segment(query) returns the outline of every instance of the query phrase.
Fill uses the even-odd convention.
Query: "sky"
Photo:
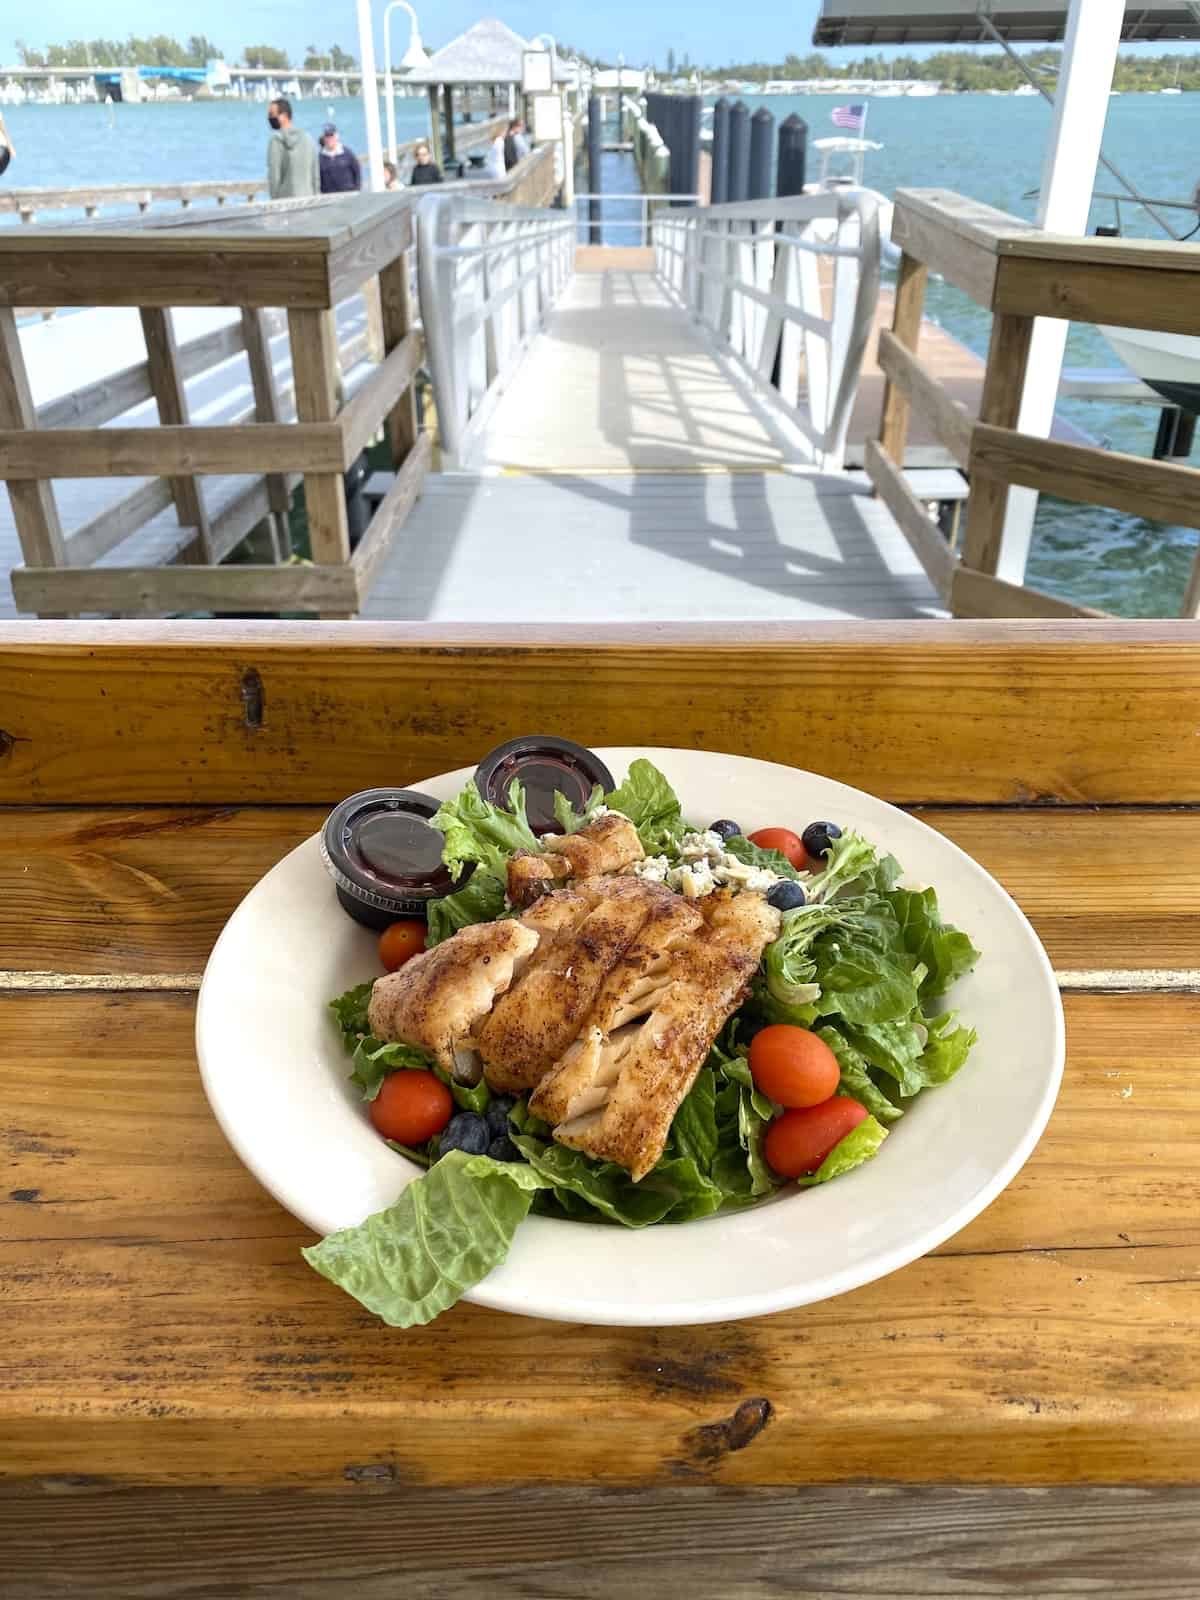
[[[414,1],[425,43],[437,48],[482,16],[497,15],[526,38],[547,28],[558,40],[609,58],[621,51],[631,63],[654,62],[664,67],[668,48],[701,64],[759,59],[780,60],[789,52],[808,53],[819,0],[685,0],[660,0],[656,6],[632,0],[460,0]],[[183,38],[196,31],[207,33],[234,61],[248,43],[282,46],[297,60],[310,42],[326,49],[334,42],[358,56],[354,0],[186,0],[113,0],[98,9],[94,0],[51,0],[40,8],[5,4],[0,10],[0,60],[15,61],[17,37],[36,47],[73,38],[165,33]],[[399,10],[393,14],[395,50],[401,54],[407,41],[406,16]],[[385,0],[374,0],[374,15],[381,18]],[[834,51],[834,60],[863,53]]]

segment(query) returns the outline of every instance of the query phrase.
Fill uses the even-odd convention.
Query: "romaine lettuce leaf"
[[[857,1100],[882,1123],[889,1124],[903,1116],[901,1108],[895,1105],[870,1076],[867,1061],[836,1027],[827,1025],[816,1030],[817,1034],[834,1052],[841,1070],[841,1078],[837,1092]]]
[[[555,816],[561,830],[565,834],[575,833],[588,824],[593,818],[596,812],[605,803],[601,785],[595,785],[591,791],[582,813],[576,811],[568,797],[560,791],[555,790],[553,803]]]
[[[369,1032],[368,1008],[375,981],[371,980],[352,988],[342,995],[329,1002],[330,1008],[343,1035],[343,1043],[347,1053],[352,1054],[357,1044],[359,1036]]]
[[[941,919],[935,889],[927,888],[920,892],[894,888],[886,897],[896,917],[905,949],[928,970],[921,987],[923,998],[932,999],[942,994],[960,977],[972,969],[980,956],[966,934]]]
[[[877,853],[874,846],[860,834],[849,830],[833,841],[830,851],[823,859],[823,866],[813,881],[811,897],[827,901],[851,884],[859,886],[857,881],[872,882],[878,871]]]
[[[359,1039],[353,1053],[351,1079],[361,1091],[364,1099],[369,1101],[375,1099],[385,1077],[393,1071],[407,1069],[436,1070],[431,1059],[415,1048],[402,1043],[383,1043],[369,1033]]]
[[[432,948],[461,929],[479,923],[498,920],[506,911],[506,897],[505,882],[478,867],[463,888],[451,895],[430,902],[427,913],[428,930],[425,948]]]
[[[925,1043],[924,1031],[919,1019],[919,1012],[914,1011],[909,1018],[857,1025],[843,1020],[843,1029],[850,1041],[870,1066],[894,1078],[901,1096],[910,1097],[925,1087],[927,1081],[919,1066],[920,1059]]]
[[[300,1252],[316,1271],[346,1291],[389,1325],[404,1328],[432,1321],[506,1258],[515,1230],[529,1211],[534,1192],[545,1182],[530,1166],[451,1151],[420,1178],[409,1183],[393,1206]]]
[[[976,1030],[963,1026],[952,1026],[957,1013],[947,1012],[938,1016],[925,1019],[924,1024],[928,1032],[928,1039],[918,1064],[926,1086],[943,1083],[954,1076],[964,1063],[977,1038]]]
[[[670,1138],[674,1150],[680,1155],[692,1158],[701,1172],[709,1172],[717,1149],[718,1135],[715,1105],[716,1099],[716,1078],[712,1070],[706,1066],[701,1068],[691,1089],[679,1107],[671,1125]]]
[[[713,1213],[721,1207],[723,1196],[719,1188],[702,1174],[691,1156],[666,1156],[636,1185],[626,1170],[614,1163],[594,1160],[581,1152],[516,1131],[512,1137],[530,1165],[561,1199],[563,1191],[580,1198],[603,1217],[634,1229],[666,1221],[678,1222]]]
[[[812,948],[816,970],[815,981],[820,985],[819,1016],[839,1014],[848,1022],[866,1024],[903,1019],[912,1013],[918,1002],[917,987],[909,964],[901,964],[903,952],[886,952],[882,946],[853,928],[836,928],[815,941]]]
[[[738,834],[722,841],[725,851],[744,863],[772,871],[778,876],[802,882],[808,882],[808,876],[798,871],[779,850],[761,848],[743,834]]]
[[[680,837],[687,830],[682,818],[681,805],[665,776],[646,759],[637,757],[630,765],[625,782],[605,798],[608,808],[622,813],[634,823],[647,855],[674,854]]]
[[[819,992],[814,990],[818,968],[811,949],[818,936],[833,926],[853,926],[856,914],[836,906],[814,903],[784,913],[779,936],[764,951],[764,966],[767,988],[773,997],[785,1005],[804,1005],[819,999]]]
[[[484,871],[502,882],[506,882],[508,857],[519,848],[538,852],[541,845],[528,824],[522,785],[515,779],[508,790],[509,809],[502,809],[484,800],[474,782],[469,782],[454,800],[444,802],[431,820],[431,825],[443,833],[445,840],[442,860],[455,875],[469,862],[478,863]]]
[[[841,1176],[874,1156],[887,1136],[887,1131],[873,1116],[869,1115],[838,1143],[815,1173],[796,1180],[799,1187],[810,1187]]]

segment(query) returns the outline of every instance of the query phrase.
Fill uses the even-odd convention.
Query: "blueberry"
[[[834,823],[826,821],[816,821],[804,829],[802,839],[806,852],[812,857],[823,857],[829,853],[832,842],[841,836],[842,829]]]
[[[493,1140],[488,1147],[487,1154],[494,1160],[505,1162],[519,1162],[524,1160],[522,1153],[509,1137],[503,1136]]]
[[[724,841],[741,834],[741,830],[738,824],[728,819],[720,819],[710,824],[709,830],[717,835]]]
[[[491,1140],[491,1135],[484,1117],[474,1112],[460,1111],[452,1117],[440,1137],[439,1154],[444,1155],[455,1148],[471,1155],[486,1153]]]
[[[767,894],[768,903],[782,912],[803,906],[806,902],[805,892],[801,886],[793,881],[785,879],[775,884]]]
[[[509,1129],[509,1114],[515,1105],[515,1098],[508,1096],[494,1096],[490,1101],[485,1113],[485,1120],[491,1138],[495,1140],[507,1136]]]

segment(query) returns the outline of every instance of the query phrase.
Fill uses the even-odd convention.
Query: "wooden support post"
[[[242,308],[241,314],[243,334],[255,400],[255,415],[258,422],[275,423],[280,421],[279,406],[264,312],[260,309]],[[270,473],[265,478],[270,508],[269,520],[276,560],[286,560],[291,554],[289,514],[291,497],[284,474]]]
[[[443,153],[440,126],[439,85],[430,84],[428,88],[430,107],[430,137],[431,151],[435,164],[440,168],[444,168]]]
[[[407,255],[401,253],[380,272],[378,282],[382,314],[384,353],[386,357],[409,334],[411,323],[411,304]],[[417,433],[415,386],[411,384],[388,415],[385,425],[389,436],[393,466],[398,470],[415,444]]]
[[[444,133],[444,144],[446,160],[450,162],[456,160],[456,151],[454,117],[454,95],[453,86],[448,83],[443,85]]]
[[[140,314],[147,351],[149,380],[161,423],[165,426],[186,425],[188,421],[186,393],[179,369],[177,349],[169,310],[155,307],[141,309]],[[180,525],[197,530],[195,539],[185,554],[185,559],[211,564],[213,560],[211,529],[197,480],[191,475],[171,478],[170,483]]]
[[[290,309],[288,315],[297,415],[301,422],[332,422],[337,416],[337,368],[329,359],[326,329],[327,312],[309,309]],[[313,563],[324,566],[348,563],[350,552],[343,475],[339,473],[306,473],[304,477],[304,491]]]
[[[65,544],[51,483],[46,480],[8,481],[8,489],[25,565],[32,567],[62,567],[65,563]],[[13,308],[0,306],[0,427],[7,429],[35,429],[37,422]],[[62,613],[38,613],[44,616],[58,616]]]
[[[1020,409],[1034,319],[998,312],[993,320],[979,422],[1015,429]],[[963,551],[964,566],[993,576],[997,572],[1010,485],[999,478],[972,474]]]
[[[905,252],[899,266],[892,331],[895,338],[908,350],[915,353],[918,347],[928,278],[928,267]],[[880,443],[884,453],[903,469],[911,410],[909,398],[889,380],[885,385],[880,432]]]

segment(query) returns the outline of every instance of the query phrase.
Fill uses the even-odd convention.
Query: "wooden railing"
[[[1017,486],[1180,525],[1200,528],[1200,470],[1025,434],[1017,426],[1035,316],[1194,334],[1200,325],[1200,283],[1194,247],[1178,243],[1065,237],[1043,233],[1029,223],[945,190],[901,190],[896,194],[892,239],[902,249],[892,330],[880,334],[878,361],[887,378],[879,440],[867,442],[866,464],[871,480],[908,539],[936,589],[955,615],[973,617],[1046,617],[1100,614],[997,576],[1010,488]],[[932,270],[994,314],[979,418],[972,417],[919,361],[919,339],[928,275]],[[906,482],[901,469],[912,409],[933,431],[971,481],[961,556],[953,552]],[[1200,555],[1187,588],[1182,615],[1200,617]]]

